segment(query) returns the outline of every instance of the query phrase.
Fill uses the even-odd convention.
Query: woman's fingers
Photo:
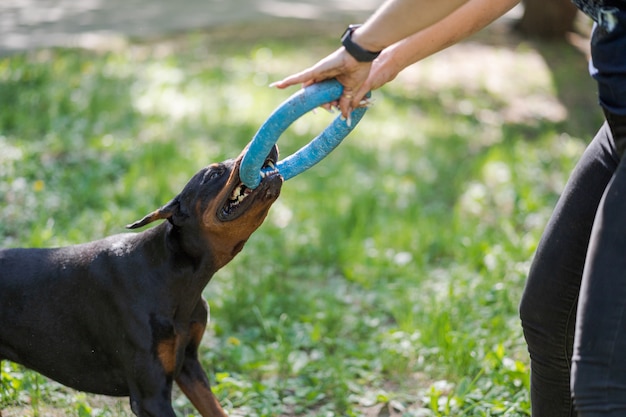
[[[327,109],[338,106],[342,115],[350,122],[349,117],[352,110],[361,106],[361,102],[368,90],[361,87],[367,79],[371,67],[371,63],[362,63],[355,60],[342,48],[340,48],[313,66],[305,70],[287,77],[270,85],[271,87],[284,88],[297,84],[301,84],[305,87],[317,82],[332,78],[336,78],[344,87],[342,95],[336,102],[330,103],[330,106],[323,106]]]

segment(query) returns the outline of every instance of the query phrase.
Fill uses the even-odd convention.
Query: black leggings
[[[604,124],[583,155],[571,176],[541,239],[531,268],[520,308],[522,323],[531,358],[531,391],[532,413],[533,417],[614,416],[626,416],[626,158],[621,158],[626,147],[626,117],[607,116],[612,128]]]

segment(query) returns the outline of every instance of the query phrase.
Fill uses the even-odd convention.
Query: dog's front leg
[[[208,379],[198,360],[195,356],[186,355],[183,367],[176,381],[183,392],[190,400],[203,417],[226,417],[228,416],[222,408],[210,387]]]
[[[168,383],[169,387],[163,387],[163,392],[157,394],[153,396],[147,396],[137,393],[130,393],[130,400],[131,408],[134,414],[139,417],[177,417],[171,405],[171,384]]]
[[[144,360],[149,355],[141,355],[136,357],[132,372],[132,376],[128,382],[130,402],[131,408],[134,414],[139,417],[177,417],[171,405],[172,379],[165,373],[158,360]]]
[[[208,305],[204,300],[200,300],[193,314],[193,320],[190,325],[188,343],[185,348],[182,367],[180,372],[176,378],[177,383],[183,392],[190,400],[203,417],[227,417],[227,415],[220,405],[217,399],[212,391],[207,377],[198,359],[198,349],[208,321]]]

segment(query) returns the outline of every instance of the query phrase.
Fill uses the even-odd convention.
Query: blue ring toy
[[[306,113],[322,105],[340,99],[344,88],[338,81],[333,79],[314,84],[298,91],[285,101],[273,112],[256,133],[249,145],[240,167],[240,179],[246,187],[253,189],[257,187],[261,180],[261,170],[268,154],[280,136],[293,122]],[[339,114],[323,132],[294,154],[277,163],[276,167],[285,181],[303,172],[318,163],[337,147],[341,142],[352,130],[365,114],[367,107],[360,107],[351,112],[351,127]]]

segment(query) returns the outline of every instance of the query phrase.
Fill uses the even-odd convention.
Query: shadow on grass
[[[583,51],[563,39],[562,41],[533,41],[532,44],[536,51],[539,52],[550,69],[560,102],[564,104],[568,111],[568,116],[564,124],[564,131],[573,136],[579,137],[588,142],[594,137],[598,129],[603,122],[603,117],[601,109],[598,103],[596,83],[589,74],[587,59]]]
[[[514,51],[522,45],[533,50],[539,54],[549,70],[556,97],[567,110],[567,117],[558,125],[563,132],[588,142],[594,137],[598,129],[603,122],[603,115],[598,103],[596,83],[589,74],[588,67],[588,48],[589,42],[588,35],[581,35],[577,33],[568,34],[567,39],[560,39],[546,40],[525,37],[521,35],[514,29],[512,24],[503,25],[495,23],[496,30],[492,31],[488,29],[479,34],[474,38],[487,45],[506,47]],[[584,22],[580,23],[584,32]]]

